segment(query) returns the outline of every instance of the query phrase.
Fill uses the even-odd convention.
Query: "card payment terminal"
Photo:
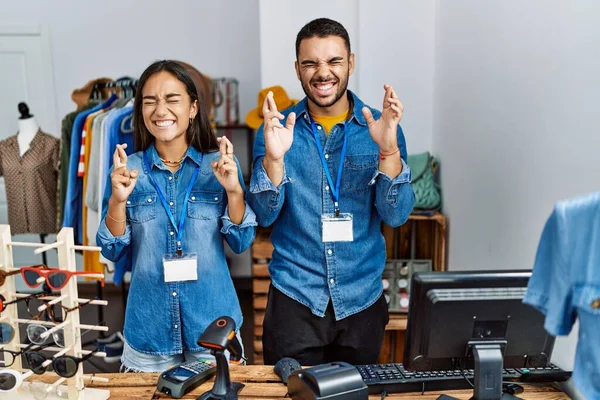
[[[199,361],[190,361],[171,368],[160,374],[157,385],[157,390],[174,398],[181,398],[190,390],[206,381],[216,374],[216,368],[213,363],[205,360]]]

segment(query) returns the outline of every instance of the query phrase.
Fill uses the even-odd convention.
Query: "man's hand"
[[[380,149],[381,154],[386,155],[390,155],[394,153],[398,150],[397,136],[398,126],[403,114],[403,106],[392,87],[389,85],[384,85],[385,92],[381,117],[377,120],[374,119],[372,113],[367,107],[363,107],[362,112],[368,125],[370,135]]]
[[[265,159],[269,162],[278,162],[282,161],[285,154],[291,147],[293,140],[293,133],[296,116],[293,112],[288,115],[285,127],[280,122],[284,117],[278,110],[273,97],[273,93],[269,92],[263,104],[264,128],[265,154]]]

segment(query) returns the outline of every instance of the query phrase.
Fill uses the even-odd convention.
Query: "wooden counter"
[[[273,366],[231,366],[231,381],[243,382],[246,386],[240,392],[240,399],[284,399],[287,393],[287,389],[273,372]],[[108,388],[111,393],[110,399],[151,399],[155,391],[158,374],[96,374],[110,379],[109,383],[97,383],[88,385],[91,387]],[[548,385],[541,385],[537,386],[527,385],[524,393],[518,396],[523,399],[545,400],[570,399],[567,395]],[[427,392],[423,395],[416,393],[392,394],[387,397],[420,400],[435,400],[442,392]],[[212,379],[185,396],[184,399],[195,399],[201,394],[211,389],[213,385]],[[448,391],[443,393],[462,399],[469,399],[472,395],[472,391],[464,390]],[[371,395],[370,399],[379,400],[381,395]],[[170,398],[162,394],[161,399]],[[35,377],[38,379],[46,377]]]

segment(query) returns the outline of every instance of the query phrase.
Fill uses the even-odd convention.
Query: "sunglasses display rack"
[[[81,358],[92,352],[82,349],[81,340],[82,334],[88,331],[108,331],[108,327],[80,324],[79,308],[65,314],[63,322],[58,323],[19,318],[16,306],[7,308],[1,313],[0,322],[10,323],[14,328],[14,337],[10,342],[0,346],[1,349],[19,352],[30,344],[22,344],[19,325],[32,323],[43,324],[49,328],[41,337],[51,340],[54,332],[63,329],[65,347],[45,347],[44,351],[48,350],[58,352],[42,365],[49,366],[53,359],[65,355]],[[13,263],[13,247],[35,247],[34,254],[40,254],[53,249],[57,250],[59,269],[75,273],[76,269],[75,250],[100,251],[99,247],[74,245],[73,228],[64,228],[58,233],[56,242],[50,244],[12,241],[9,225],[0,225],[0,269],[7,273],[17,270]],[[55,393],[58,386],[68,391],[68,399],[103,400],[110,398],[109,390],[85,387],[88,382],[109,382],[106,378],[83,373],[83,363],[78,363],[75,375],[69,378],[62,377],[53,372],[45,372],[43,381],[49,382],[48,378],[52,376],[56,378],[46,386],[47,395],[46,399],[51,400],[59,398]],[[48,302],[37,309],[42,313],[46,307],[55,304],[61,304],[69,308],[74,308],[85,303],[106,306],[107,302],[103,300],[93,300],[78,298],[77,276],[71,276],[58,294],[51,294],[42,298]],[[8,369],[20,371],[23,382],[20,388],[7,394],[0,392],[0,399],[5,398],[16,400],[34,398],[28,386],[38,377],[32,371],[23,367],[20,355]],[[8,302],[29,295],[16,293],[15,280],[21,275],[7,276],[0,292]],[[79,276],[93,278],[103,278],[103,274],[91,273]],[[41,275],[38,281],[41,287],[46,278]],[[104,357],[106,353],[96,352],[93,356]]]

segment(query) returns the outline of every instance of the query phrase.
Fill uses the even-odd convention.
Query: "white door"
[[[43,130],[60,137],[59,123],[56,110],[54,87],[54,78],[50,56],[50,47],[47,32],[43,27],[0,27],[0,141],[15,134],[18,130],[18,102],[26,102],[30,110]],[[34,264],[41,262],[41,257],[33,254],[32,248],[14,248],[14,255],[15,266]],[[8,224],[4,178],[0,178],[0,224]],[[14,240],[23,241],[39,241],[40,237],[36,235],[18,235]],[[49,257],[48,261],[52,266],[56,266],[55,255],[48,252]],[[55,240],[53,236],[46,240]]]

